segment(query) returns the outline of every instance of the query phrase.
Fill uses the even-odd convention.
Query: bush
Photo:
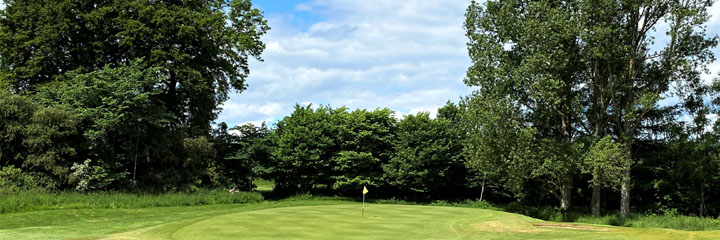
[[[92,165],[92,160],[88,159],[81,164],[74,163],[71,169],[70,182],[75,183],[75,190],[82,191],[105,190],[112,184],[126,178],[129,173],[125,172],[113,173],[109,171],[102,165]]]
[[[36,186],[36,183],[32,176],[23,173],[21,169],[10,166],[4,166],[0,171],[0,194],[17,192],[30,190]]]

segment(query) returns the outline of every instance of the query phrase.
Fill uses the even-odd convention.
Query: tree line
[[[471,63],[464,81],[474,92],[439,109],[436,117],[423,113],[396,118],[390,109],[369,110],[296,105],[293,113],[271,126],[212,124],[231,90],[244,91],[249,58],[259,58],[265,46],[260,39],[269,29],[262,15],[248,0],[218,1],[9,1],[0,18],[0,191],[19,191],[38,187],[54,191],[72,189],[80,191],[132,190],[141,191],[192,191],[198,188],[233,187],[252,190],[254,178],[274,180],[277,194],[309,193],[354,196],[366,185],[376,197],[424,200],[477,198],[498,203],[516,202],[564,209],[589,206],[595,215],[604,209],[619,209],[622,217],[633,211],[717,216],[720,212],[720,125],[716,123],[719,83],[703,79],[719,39],[706,36],[709,1],[630,0],[618,1],[493,1],[469,4],[464,26]],[[662,40],[653,38],[659,24],[665,28]]]

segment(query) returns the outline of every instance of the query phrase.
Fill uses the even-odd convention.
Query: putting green
[[[663,229],[648,229],[613,227],[609,226],[570,224],[547,222],[520,215],[490,210],[444,207],[368,204],[365,211],[365,218],[361,219],[361,206],[355,205],[309,206],[276,208],[236,213],[208,218],[184,221],[158,226],[148,229],[115,235],[109,238],[126,239],[248,239],[404,239],[688,239],[720,239],[720,232],[693,232]]]

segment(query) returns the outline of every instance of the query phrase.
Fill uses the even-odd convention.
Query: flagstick
[[[360,218],[364,218],[364,206],[365,194],[363,194],[362,210],[362,217]]]

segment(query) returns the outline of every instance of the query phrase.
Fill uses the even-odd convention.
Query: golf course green
[[[302,206],[261,209],[214,216],[182,220],[159,225],[100,237],[102,239],[243,239],[251,240],[256,239],[720,239],[720,231],[695,232],[663,229],[648,229],[560,223],[548,222],[520,215],[490,210],[448,207],[368,204],[365,209],[365,217],[361,218],[362,209],[359,204],[348,205]]]

